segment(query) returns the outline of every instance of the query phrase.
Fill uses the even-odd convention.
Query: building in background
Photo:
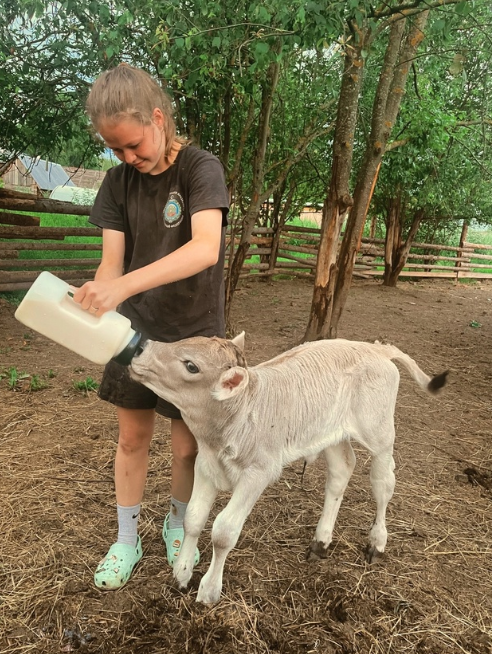
[[[105,175],[105,171],[95,170],[88,170],[79,168],[63,167],[61,165],[38,158],[32,158],[26,155],[20,155],[2,176],[5,188],[25,191],[45,196],[49,194],[57,188],[64,187],[76,187],[96,190],[100,187]]]

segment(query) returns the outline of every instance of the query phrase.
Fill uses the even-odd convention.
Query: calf
[[[300,458],[312,462],[322,451],[327,465],[324,507],[310,549],[313,557],[325,557],[332,538],[334,525],[344,492],[355,466],[355,457],[350,441],[355,440],[372,454],[370,476],[376,507],[376,516],[369,534],[367,556],[369,561],[384,551],[387,540],[385,513],[394,489],[394,412],[399,383],[399,372],[392,359],[404,365],[418,385],[434,394],[445,384],[447,372],[430,379],[411,358],[393,346],[337,339],[306,343],[255,367],[247,368],[243,353],[244,337],[243,333],[232,340],[197,337],[170,344],[148,341],[140,355],[131,364],[131,376],[179,408],[198,445],[193,493],[185,517],[185,536],[180,554],[174,566],[174,575],[180,587],[185,589],[191,577],[196,545],[218,491],[233,491],[226,508],[215,518],[212,530],[213,553],[211,565],[201,581],[197,598],[199,602],[212,603],[220,599],[224,563],[228,553],[236,544],[245,520],[264,489],[279,477],[284,466]]]

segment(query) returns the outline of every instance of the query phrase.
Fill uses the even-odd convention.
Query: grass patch
[[[28,250],[23,250],[19,252],[19,259],[53,259],[57,258],[68,259],[73,258],[80,259],[84,258],[93,259],[99,259],[102,252],[95,250],[38,250],[34,251]],[[30,213],[30,215],[38,216],[40,219],[40,227],[93,227],[89,222],[88,217],[64,214],[52,214]],[[98,236],[93,237],[87,236],[66,236],[63,241],[64,243],[85,244],[89,243],[102,244],[102,237]],[[56,240],[48,240],[45,242],[60,243]]]
[[[19,260],[40,259],[81,259],[85,258],[90,259],[100,259],[101,252],[97,250],[19,250],[18,257]],[[87,216],[83,216],[64,214],[55,214],[35,212],[16,211],[16,213],[39,217],[40,219],[40,226],[45,228],[56,227],[77,227],[92,228]],[[71,244],[102,244],[102,236],[66,236],[62,243]],[[43,239],[43,242],[58,244],[62,242],[54,239]],[[38,239],[22,239],[23,242],[38,242]],[[11,242],[11,239],[0,239]]]
[[[28,291],[11,291],[9,292],[0,292],[0,298],[6,300],[10,304],[16,307],[18,307],[27,292]]]
[[[14,366],[12,366],[0,373],[0,379],[6,379],[9,390],[14,391],[24,390],[35,391],[41,390],[47,387],[47,383],[38,375],[20,371]]]
[[[73,388],[77,391],[86,394],[97,391],[99,385],[90,375],[83,380],[77,381],[73,381]]]

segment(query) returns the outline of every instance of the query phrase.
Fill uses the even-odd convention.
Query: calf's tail
[[[423,389],[432,394],[437,394],[446,383],[449,371],[445,371],[433,377],[431,377],[424,373],[415,361],[410,357],[395,347],[390,345],[380,345],[383,349],[384,354],[391,360],[400,362],[408,371],[417,384]]]

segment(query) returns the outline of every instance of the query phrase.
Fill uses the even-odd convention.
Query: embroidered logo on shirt
[[[178,226],[183,221],[183,213],[184,203],[181,194],[173,190],[169,195],[167,202],[163,211],[163,217],[165,226],[170,228]]]

